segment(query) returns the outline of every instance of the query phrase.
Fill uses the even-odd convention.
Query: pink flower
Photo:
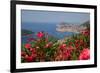
[[[79,40],[75,40],[75,43],[78,44],[79,42]]]
[[[71,46],[70,46],[66,48],[67,49],[63,51],[63,55],[65,59],[68,59],[71,55],[71,53],[74,48]]]
[[[61,46],[60,44],[60,49],[62,50],[66,48],[67,47],[66,44],[62,44]]]
[[[86,36],[88,36],[90,34],[89,30],[83,30],[81,33]]]
[[[90,59],[90,50],[88,48],[84,48],[80,54],[79,59],[80,60],[86,60]]]
[[[68,49],[71,53],[73,49],[74,51],[74,47],[72,46],[68,46],[67,49],[67,51]]]
[[[30,50],[29,48],[30,52],[36,52],[35,48],[30,48]]]
[[[46,44],[45,47],[46,48],[50,48],[51,47],[53,43],[51,42],[50,42]]]
[[[38,38],[42,38],[44,36],[43,32],[38,32],[37,35]]]
[[[28,62],[32,62],[33,61],[33,57],[31,56],[26,55],[25,58],[26,61]]]
[[[71,55],[69,50],[65,50],[63,53],[64,60],[65,59],[69,59],[67,58]]]
[[[29,49],[31,46],[31,44],[25,44],[25,48]]]
[[[26,54],[25,59],[27,62],[31,62],[35,60],[36,59],[36,55],[37,54],[33,53],[29,56],[27,55]]]
[[[27,54],[23,51],[21,51],[21,56],[25,56]]]

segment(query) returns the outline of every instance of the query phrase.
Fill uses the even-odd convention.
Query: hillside
[[[21,30],[21,35],[28,35],[34,33],[32,31],[24,29]]]

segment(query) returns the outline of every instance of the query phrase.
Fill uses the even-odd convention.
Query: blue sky
[[[86,21],[90,20],[90,14],[89,13],[85,13],[71,12],[62,12],[48,11],[43,11],[29,10],[21,10],[21,21],[24,22],[28,22],[35,23],[33,22],[46,23],[59,23],[63,22],[74,23],[84,23]]]

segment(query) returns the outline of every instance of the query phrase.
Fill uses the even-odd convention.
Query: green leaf
[[[21,57],[21,61],[22,63],[25,62],[25,59]]]
[[[77,55],[75,49],[72,53],[72,58],[73,60],[77,60]]]
[[[21,50],[24,51],[25,51],[25,48],[23,43],[21,46]]]
[[[35,47],[36,43],[35,41],[30,43],[32,47]]]
[[[27,49],[26,48],[26,53],[29,55],[31,55],[31,52]]]

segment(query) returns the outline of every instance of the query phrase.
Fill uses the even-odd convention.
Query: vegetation
[[[34,34],[32,33],[34,32],[24,29],[22,29],[21,32],[22,37],[24,35]]]
[[[38,37],[35,40],[31,39],[33,40],[29,40],[29,42],[24,44],[22,42],[21,53],[21,61],[22,63],[31,62],[40,62],[55,61],[63,61],[78,60],[86,60],[90,59],[90,29],[88,26],[87,29],[84,30],[79,34],[74,35],[67,39],[65,39],[65,42],[61,43],[58,42],[58,39],[55,38],[50,36],[50,35],[47,34],[49,33],[41,32],[41,31],[36,33],[35,37]]]

